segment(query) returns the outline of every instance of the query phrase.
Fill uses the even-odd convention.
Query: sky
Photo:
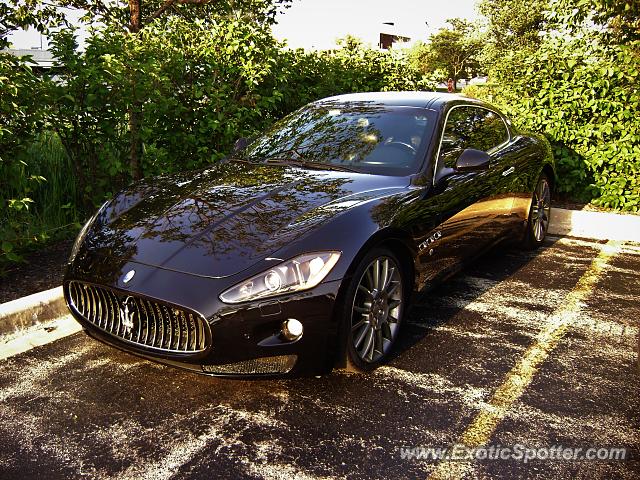
[[[47,41],[46,37],[41,35],[34,29],[25,30],[19,30],[9,35],[9,41],[13,44],[13,48],[20,49],[25,49],[40,48],[41,44],[43,49],[47,49]],[[82,16],[82,12],[78,10],[63,8],[65,9],[61,9],[65,14],[70,22],[75,23]],[[86,32],[82,31],[78,34],[80,42],[86,36]]]
[[[272,28],[277,39],[286,40],[291,48],[327,49],[335,47],[335,40],[348,34],[354,35],[375,47],[381,32],[409,37],[413,40],[426,40],[428,36],[444,26],[447,19],[458,17],[472,20],[478,17],[475,7],[476,0],[293,0],[291,7],[277,16],[278,24]],[[20,32],[14,33],[10,38],[14,48],[27,49],[40,46],[41,37],[36,31]],[[42,38],[42,46],[47,49],[46,38]],[[394,26],[384,25],[383,22],[393,22]]]
[[[359,37],[375,46],[379,39],[379,32],[389,33],[409,37],[413,40],[427,40],[428,36],[444,26],[447,19],[458,17],[473,20],[479,17],[474,7],[477,0],[293,0],[292,6],[277,17],[278,23],[273,29],[275,37],[282,40],[286,39],[291,48],[304,48],[327,49],[335,46],[335,39],[349,34]],[[385,22],[394,22],[394,27],[382,24]]]

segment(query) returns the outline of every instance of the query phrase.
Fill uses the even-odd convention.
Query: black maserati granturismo
[[[549,223],[554,163],[548,143],[543,138],[518,132],[505,115],[487,103],[451,94],[415,92],[353,93],[322,99],[291,113],[252,141],[239,140],[233,153],[225,160],[199,171],[145,179],[130,186],[103,205],[82,229],[73,247],[63,284],[67,306],[89,335],[110,345],[147,358],[209,375],[274,375],[325,372],[336,366],[367,372],[385,361],[394,347],[413,293],[428,288],[460,269],[468,261],[494,245],[510,241],[532,249],[543,243]]]

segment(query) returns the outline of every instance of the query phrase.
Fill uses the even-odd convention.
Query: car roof
[[[439,109],[446,104],[462,102],[469,103],[473,103],[482,105],[484,103],[475,99],[451,93],[437,92],[413,91],[390,91],[386,92],[367,92],[339,95],[326,98],[317,101],[316,103],[333,102],[369,102],[391,106],[401,106],[418,107]]]

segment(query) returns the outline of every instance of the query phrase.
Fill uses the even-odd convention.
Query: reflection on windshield
[[[368,102],[348,102],[326,101],[309,105],[287,116],[249,146],[242,155],[245,159],[257,162],[274,162],[289,161],[298,163],[323,164],[347,168],[362,172],[395,175],[407,175],[415,172],[427,146],[433,122],[430,111],[414,107],[394,107]]]

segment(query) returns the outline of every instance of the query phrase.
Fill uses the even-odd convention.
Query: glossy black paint
[[[490,167],[491,156],[487,152],[474,149],[465,149],[457,160],[454,170],[458,172],[484,170]]]
[[[523,237],[531,196],[539,175],[544,169],[553,179],[554,163],[548,145],[543,139],[517,133],[497,110],[480,102],[451,94],[389,92],[346,95],[330,99],[339,102],[354,102],[422,108],[437,120],[417,172],[405,177],[319,169],[283,164],[259,164],[231,159],[203,170],[144,180],[126,189],[100,210],[69,263],[65,278],[65,295],[69,304],[66,286],[69,280],[80,280],[163,301],[199,312],[211,325],[213,343],[204,356],[151,355],[142,347],[130,347],[100,332],[71,308],[72,313],[92,336],[133,353],[201,372],[201,365],[231,363],[259,357],[294,354],[299,358],[292,373],[325,371],[333,366],[341,347],[338,341],[339,321],[335,313],[344,285],[363,254],[374,245],[385,244],[405,260],[414,277],[414,291],[427,288],[460,268],[465,261],[500,241]],[[220,292],[280,262],[304,253],[327,250],[342,251],[342,256],[323,282],[313,289],[266,300],[229,305],[219,299]],[[489,109],[505,120],[510,139],[488,153],[465,153],[474,162],[484,155],[490,160],[487,166],[463,169],[446,168],[437,162],[448,112],[465,104]],[[304,324],[304,335],[297,342],[287,342],[278,337],[282,320],[295,317]],[[137,270],[134,279],[125,285],[121,277],[131,269]]]

